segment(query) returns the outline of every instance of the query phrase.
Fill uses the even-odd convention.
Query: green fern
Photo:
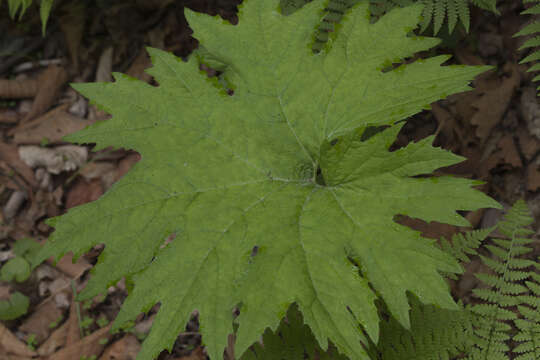
[[[302,316],[295,303],[289,307],[286,318],[281,323],[278,329],[274,332],[267,328],[264,333],[262,341],[264,346],[257,342],[247,351],[243,355],[240,360],[292,360],[307,359],[312,360],[316,359],[321,360],[345,360],[348,358],[334,351],[324,351],[319,347],[318,343],[310,329],[303,321]]]
[[[537,49],[520,61],[520,64],[534,62],[540,59],[540,51],[537,47],[540,47],[540,36],[537,35],[540,33],[540,21],[535,20],[513,36],[515,37],[536,34],[533,38],[531,38],[524,43],[518,50],[522,50],[532,48],[537,48]],[[524,0],[524,3],[535,3],[535,5],[528,9],[522,12],[522,14],[540,15],[540,1],[536,0]],[[528,69],[528,72],[532,72],[540,70],[540,63],[537,63]],[[535,82],[540,80],[540,75],[538,75],[533,78],[534,83]],[[540,91],[540,86],[536,88]]]
[[[410,330],[405,329],[398,321],[392,318],[386,321],[381,321],[381,335],[378,347],[383,360],[439,360],[452,358],[468,351],[472,345],[472,325],[469,313],[463,310],[448,310],[432,305],[424,305],[414,296],[409,294],[411,326]]]
[[[461,263],[471,262],[470,261],[469,255],[477,255],[477,249],[491,232],[493,231],[495,227],[488,228],[476,230],[463,233],[458,233],[453,236],[451,241],[443,238],[440,244],[441,249],[452,256]],[[457,275],[450,273],[444,275],[451,279],[457,280]]]
[[[32,3],[32,0],[7,0],[10,18],[16,18],[16,16],[20,20]],[[42,33],[45,34],[45,30],[50,13],[54,0],[40,0],[40,16],[42,24]],[[2,0],[0,0],[0,5],[2,4]]]
[[[452,33],[459,20],[463,25],[468,33],[469,29],[470,19],[469,4],[499,14],[496,8],[496,0],[370,0],[370,12],[375,18],[380,16],[395,7],[404,7],[420,1],[424,4],[423,19],[420,24],[422,33],[433,23],[434,34],[439,33],[444,22],[447,21],[449,33]],[[361,0],[329,0],[326,7],[326,13],[316,34],[315,38],[314,51],[317,52],[322,48],[328,39],[329,34],[335,31],[335,27],[341,20],[346,10]],[[281,0],[280,8],[285,16],[289,14],[311,1],[309,0]]]
[[[477,278],[486,284],[488,288],[478,288],[473,290],[474,296],[480,299],[484,302],[470,307],[474,320],[475,346],[469,355],[469,360],[487,359],[492,360],[504,360],[508,359],[507,355],[510,351],[523,353],[521,360],[539,358],[540,346],[538,331],[540,324],[538,320],[538,275],[534,271],[534,267],[538,268],[538,263],[520,256],[530,253],[532,240],[528,236],[533,232],[526,227],[533,222],[525,202],[520,199],[510,210],[498,225],[498,230],[505,237],[492,239],[494,244],[485,246],[493,256],[491,257],[480,255],[482,262],[493,271],[495,275],[484,273],[475,274]],[[510,320],[514,321],[520,332],[513,339],[523,343],[514,349],[510,349],[508,342],[511,338],[511,329]],[[514,311],[516,306],[520,314]]]
[[[514,322],[519,331],[512,339],[520,344],[512,350],[514,353],[521,354],[514,359],[517,360],[535,360],[540,359],[540,274],[535,273],[531,275],[531,280],[526,282],[527,287],[532,295],[522,296],[520,299],[523,305],[518,306],[519,313],[525,318],[516,319]],[[538,261],[535,265],[538,271],[540,269],[540,264]]]

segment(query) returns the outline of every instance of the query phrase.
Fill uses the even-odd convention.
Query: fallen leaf
[[[62,316],[62,312],[56,305],[54,301],[43,301],[29,317],[25,319],[23,323],[18,329],[28,334],[34,334],[36,339],[37,343],[42,343],[48,338],[52,330],[50,324],[58,320]]]
[[[70,104],[64,104],[29,122],[21,124],[7,133],[14,136],[13,141],[17,144],[30,144],[39,145],[42,141],[46,140],[49,144],[53,144],[62,142],[62,137],[82,129],[91,124],[93,122],[82,119],[71,114],[67,110]]]
[[[527,170],[527,190],[533,192],[539,189],[540,187],[540,166],[539,161],[533,161],[528,165]]]
[[[56,264],[56,268],[58,269],[73,279],[77,279],[87,270],[91,268],[91,266],[84,257],[80,257],[74,264],[73,261],[73,253],[69,253],[60,259]]]
[[[79,320],[77,314],[77,307],[78,303],[73,299],[72,299],[70,308],[69,312],[69,316],[66,322],[66,326],[67,328],[66,333],[66,337],[65,341],[67,347],[68,346],[78,342],[81,338],[81,331],[79,325]]]
[[[519,146],[521,151],[527,160],[531,160],[534,155],[540,150],[540,142],[537,138],[532,136],[525,128],[521,127],[517,131]]]
[[[497,86],[489,86],[478,100],[471,105],[479,110],[470,120],[471,124],[476,125],[476,134],[480,139],[483,144],[494,127],[501,121],[513,95],[520,82],[520,76],[515,65],[508,63],[502,68],[510,75],[502,78]],[[500,79],[499,75],[493,74]],[[484,81],[487,82],[492,79]]]
[[[19,155],[18,149],[16,146],[10,145],[0,142],[0,159],[4,160],[10,168],[11,168],[21,175],[21,176],[31,188],[28,189],[31,194],[31,189],[38,186],[37,182],[34,176],[34,173],[30,167],[26,163],[22,161]]]
[[[124,337],[107,347],[103,354],[98,360],[135,360],[137,355],[140,350],[141,346],[139,342],[136,337],[130,334],[124,335]]]
[[[73,186],[72,186],[67,193],[65,205],[67,209],[86,203],[96,200],[104,193],[104,189],[99,179],[95,179],[88,182],[84,178],[78,177]]]
[[[68,78],[67,72],[62,67],[54,65],[51,65],[40,75],[38,81],[39,87],[30,112],[22,119],[22,123],[27,122],[48,110],[55,100],[59,90],[67,82]]]
[[[63,348],[49,357],[48,360],[67,360],[80,359],[81,356],[91,357],[92,356],[98,356],[103,350],[105,344],[101,344],[105,338],[107,341],[111,338],[111,334],[109,332],[111,325],[108,325],[83,338],[79,341],[69,346]]]
[[[41,356],[47,356],[53,353],[58,349],[64,346],[66,342],[67,326],[67,322],[63,324],[57,329],[55,329],[45,342],[37,349],[37,353]]]
[[[498,143],[498,147],[499,147],[502,153],[502,158],[504,162],[513,166],[514,167],[519,168],[523,166],[523,164],[520,157],[515,143],[512,134],[507,134],[500,139]]]
[[[12,332],[0,323],[0,350],[5,354],[12,354],[14,355],[31,357],[37,355],[37,353],[28,348],[26,344],[19,340],[16,336],[11,333]]]
[[[131,76],[148,83],[152,79],[151,75],[144,71],[152,65],[150,58],[144,48],[140,48],[138,55],[135,59],[126,73],[127,75]]]

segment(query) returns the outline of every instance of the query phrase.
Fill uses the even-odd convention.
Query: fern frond
[[[477,255],[476,249],[479,248],[482,243],[495,228],[495,227],[488,228],[470,231],[463,233],[458,233],[453,235],[451,240],[441,238],[440,243],[441,249],[453,257],[461,263],[465,263],[470,262],[469,255]],[[449,278],[454,280],[458,279],[455,273],[445,273],[444,275]]]
[[[517,201],[497,226],[499,231],[505,238],[493,238],[493,244],[484,247],[490,251],[490,256],[480,255],[481,260],[495,274],[480,273],[475,276],[489,287],[473,290],[474,296],[484,302],[470,307],[474,320],[475,345],[469,356],[468,360],[478,360],[483,359],[504,360],[508,359],[507,355],[510,351],[523,354],[517,358],[521,360],[540,358],[535,356],[540,352],[540,344],[538,330],[540,324],[538,317],[540,286],[537,286],[539,275],[533,271],[539,266],[537,262],[521,257],[533,251],[530,245],[533,241],[528,237],[533,232],[526,227],[533,223],[527,206],[523,200]],[[514,349],[510,349],[508,342],[511,338],[511,333],[510,319],[520,331],[512,340],[523,343]]]
[[[243,355],[239,360],[295,360],[302,359],[313,360],[317,359],[322,360],[347,360],[347,357],[341,355],[335,351],[330,350],[325,352],[319,346],[317,341],[308,326],[304,324],[301,313],[295,304],[289,307],[286,318],[282,321],[275,333],[267,328],[262,338],[263,345],[257,342],[248,350]]]
[[[395,319],[391,318],[387,321],[381,321],[381,335],[378,347],[383,360],[430,360],[449,359],[467,351],[472,345],[471,341],[472,329],[470,314],[464,310],[452,310],[442,309],[433,305],[422,304],[415,296],[410,295],[409,300],[411,307],[410,313],[411,325],[411,330],[404,329]]]
[[[536,61],[540,59],[540,36],[536,36],[526,41],[520,46],[519,50],[530,49],[537,48],[532,53],[520,61],[520,64],[528,63]],[[534,34],[540,33],[540,22],[536,16],[536,19],[531,23],[527,25],[521,30],[518,33],[514,34],[514,37],[522,36],[526,36]],[[524,3],[536,2],[536,4],[530,8],[526,10],[521,13],[523,15],[528,14],[533,15],[540,15],[540,2],[537,0],[524,0]],[[540,65],[536,64],[528,69],[528,72],[532,72],[540,70]],[[540,76],[536,76],[533,80],[535,82],[540,80]],[[540,86],[536,88],[540,91]]]
[[[521,296],[520,299],[523,305],[518,306],[519,313],[524,317],[515,320],[514,322],[519,331],[512,339],[520,344],[513,349],[513,353],[520,354],[514,359],[519,360],[535,360],[540,359],[540,273],[532,273],[530,281],[525,282],[529,291],[528,295]],[[540,257],[534,265],[540,272]]]
[[[468,255],[478,255],[476,250],[486,238],[496,227],[491,227],[489,228],[481,229],[470,231],[463,233],[458,233],[453,235],[451,241],[442,238],[440,248],[461,262],[470,262]]]
[[[470,18],[469,9],[469,5],[472,4],[480,8],[499,14],[496,8],[496,0],[370,0],[370,11],[371,15],[377,18],[395,7],[402,7],[410,5],[417,2],[422,2],[424,6],[422,15],[423,19],[420,25],[422,33],[433,23],[434,27],[434,34],[438,33],[447,20],[449,33],[452,33],[459,20],[462,23],[468,33],[469,29]],[[316,39],[313,50],[318,53],[325,45],[328,40],[329,33],[335,32],[335,27],[341,20],[346,10],[361,0],[329,0],[325,9],[326,13],[316,34]],[[289,15],[312,0],[281,0],[280,7],[282,14]]]
[[[434,1],[434,17],[433,21],[434,27],[434,34],[440,33],[439,32],[445,19],[447,5],[447,1],[453,1],[451,0],[438,0]]]

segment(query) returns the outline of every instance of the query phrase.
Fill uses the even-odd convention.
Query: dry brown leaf
[[[61,66],[51,65],[40,75],[38,80],[39,88],[29,113],[23,118],[22,123],[25,123],[42,114],[52,106],[61,87],[67,82],[68,78],[67,72]]]
[[[540,187],[540,165],[539,161],[533,161],[528,165],[527,170],[527,190],[533,192],[539,189]]]
[[[181,358],[177,358],[173,360],[206,360],[206,356],[202,347],[198,346],[200,347],[195,348],[188,356],[182,356]]]
[[[67,327],[68,327],[67,322],[63,323],[58,329],[54,330],[47,340],[37,349],[37,353],[41,356],[47,356],[53,353],[65,345],[66,341]]]
[[[518,168],[523,166],[523,164],[520,157],[515,143],[512,134],[507,134],[500,139],[498,143],[498,147],[499,147],[502,153],[502,158],[504,162],[513,166],[514,167]]]
[[[84,128],[93,122],[84,120],[73,115],[67,111],[69,104],[64,104],[29,122],[24,123],[9,131],[8,134],[14,136],[13,141],[18,144],[30,144],[39,145],[43,140],[47,140],[49,144],[62,143],[62,137],[71,133],[75,132]]]
[[[108,174],[112,174],[116,171],[116,167],[113,163],[109,162],[97,161],[87,162],[80,170],[79,173],[85,180],[90,181],[95,179],[99,179]]]
[[[38,79],[24,79],[20,80],[12,79],[0,79],[0,98],[18,99],[25,98],[32,98],[37,94],[38,90]]]
[[[107,341],[111,338],[111,334],[109,332],[111,325],[108,325],[83,338],[79,341],[58,351],[50,356],[47,360],[69,360],[78,359],[82,356],[90,357],[91,356],[99,356],[105,345],[103,340],[106,339]]]
[[[482,143],[486,141],[492,130],[502,119],[516,89],[520,83],[520,76],[516,66],[512,64],[508,63],[504,66],[504,70],[510,75],[501,79],[497,74],[494,74],[497,80],[495,80],[497,84],[493,84],[493,77],[486,78],[478,82],[477,88],[484,88],[485,90],[481,97],[471,104],[478,110],[474,116],[470,120],[471,124],[476,125],[476,134]]]
[[[48,338],[52,330],[49,325],[63,316],[62,312],[56,305],[55,301],[44,301],[29,317],[25,319],[23,323],[18,329],[28,334],[35,334],[36,343],[41,343]]]
[[[104,192],[104,190],[100,180],[99,179],[95,179],[88,182],[82,177],[78,177],[73,186],[69,190],[66,196],[66,201],[65,205],[67,209],[86,203],[97,200]]]
[[[26,189],[31,193],[31,188],[34,188],[38,186],[37,182],[35,178],[34,173],[30,167],[23,162],[19,156],[18,148],[16,146],[10,145],[0,142],[0,159],[5,161],[7,165],[21,175],[21,176],[30,187]]]
[[[144,70],[148,68],[152,65],[150,58],[147,52],[144,48],[140,48],[138,55],[135,59],[126,73],[128,75],[136,78],[140,80],[148,83],[153,77],[144,71]]]
[[[58,269],[73,279],[77,279],[87,270],[91,268],[91,266],[84,257],[80,257],[75,264],[73,261],[73,253],[69,252],[59,260],[56,264],[56,268]],[[50,259],[46,261],[54,265],[54,261],[49,262]]]
[[[136,337],[130,334],[127,334],[121,339],[115,342],[106,348],[103,354],[98,360],[135,360],[136,357],[140,350],[141,346],[139,342]]]
[[[79,325],[79,320],[77,314],[77,302],[73,299],[72,299],[68,318],[66,322],[67,329],[66,332],[66,337],[65,342],[67,347],[68,346],[78,342],[81,338],[81,331]]]
[[[532,136],[525,128],[521,127],[517,131],[519,146],[521,151],[527,160],[531,160],[534,155],[540,150],[540,142],[537,138]]]
[[[31,357],[38,354],[27,347],[27,346],[14,335],[11,333],[12,332],[0,323],[0,353]]]

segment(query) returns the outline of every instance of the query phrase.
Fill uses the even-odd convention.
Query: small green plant
[[[36,350],[37,341],[36,339],[36,335],[34,334],[29,334],[26,340],[27,347],[31,350],[34,351]]]
[[[433,136],[394,151],[389,151],[406,119],[440,98],[469,89],[468,82],[491,67],[441,66],[449,56],[439,56],[401,65],[404,59],[438,44],[440,40],[413,35],[423,9],[418,5],[394,9],[373,24],[365,2],[349,10],[332,40],[317,54],[312,53],[313,33],[320,23],[321,2],[316,1],[285,17],[277,11],[279,2],[246,0],[240,8],[238,26],[223,23],[221,19],[186,11],[186,18],[207,53],[224,64],[223,76],[228,88],[198,71],[206,57],[196,52],[185,62],[166,52],[148,48],[154,67],[148,71],[160,86],[155,87],[117,73],[115,83],[78,84],[73,87],[114,116],[67,137],[67,141],[97,143],[95,151],[111,145],[139,150],[143,159],[103,197],[47,221],[56,230],[32,264],[73,251],[75,258],[99,243],[106,243],[90,280],[78,299],[84,300],[103,292],[122,277],[132,277],[135,284],[113,325],[113,331],[160,301],[161,306],[138,359],[152,359],[164,348],[170,349],[194,309],[199,309],[203,339],[210,357],[218,360],[227,344],[228,334],[236,332],[236,350],[240,356],[268,327],[274,331],[290,306],[295,303],[323,351],[331,340],[339,352],[354,359],[369,360],[369,345],[378,342],[380,317],[376,302],[384,302],[390,314],[406,329],[411,328],[408,291],[424,302],[446,309],[459,310],[441,273],[459,273],[463,271],[456,260],[415,231],[394,221],[397,214],[466,227],[469,223],[456,211],[501,206],[475,188],[479,181],[446,176],[429,177],[435,169],[461,162],[464,158],[432,146]],[[162,248],[163,240],[174,232],[177,237]],[[240,307],[240,317],[233,319],[232,308]],[[181,275],[185,286],[175,286]],[[373,127],[384,129],[374,134]]]
[[[31,273],[29,259],[31,259],[40,248],[39,244],[30,238],[23,238],[16,241],[12,249],[15,257],[7,261],[0,269],[0,280],[8,282],[12,281],[23,282],[27,280]]]
[[[15,281],[20,283],[25,281],[29,278],[31,271],[29,260],[40,248],[39,244],[30,238],[23,238],[16,241],[12,248],[15,257],[7,261],[0,269],[0,280],[7,282]],[[19,292],[11,293],[9,300],[0,300],[0,320],[13,320],[27,313],[30,301],[27,296]]]
[[[8,300],[0,300],[0,320],[11,320],[16,319],[23,315],[27,313],[30,301],[28,297],[23,294],[19,292],[13,292]]]
[[[63,319],[63,315],[60,315],[58,318],[49,324],[49,328],[56,328],[58,325]]]
[[[540,45],[540,36],[537,35],[540,33],[540,22],[536,19],[514,35],[516,37],[536,34],[536,36],[532,37],[522,44],[519,50],[529,49],[533,49],[533,51],[523,59],[522,59],[519,64],[535,62],[536,63],[527,70],[530,72],[535,72],[540,70],[540,63],[537,62],[540,60],[540,50],[537,49]],[[521,13],[524,15],[529,14],[534,16],[540,14],[540,1],[536,0],[523,0],[524,3],[533,3],[534,5]],[[540,80],[540,75],[538,75],[533,78],[534,83],[535,82]],[[536,88],[540,91],[540,86]]]
[[[32,0],[7,0],[9,12],[11,18],[16,18],[16,16],[20,20],[32,3]],[[44,36],[46,30],[46,26],[53,4],[54,0],[40,0],[40,16],[42,24],[42,32]],[[0,5],[2,5],[2,0],[0,0]]]

